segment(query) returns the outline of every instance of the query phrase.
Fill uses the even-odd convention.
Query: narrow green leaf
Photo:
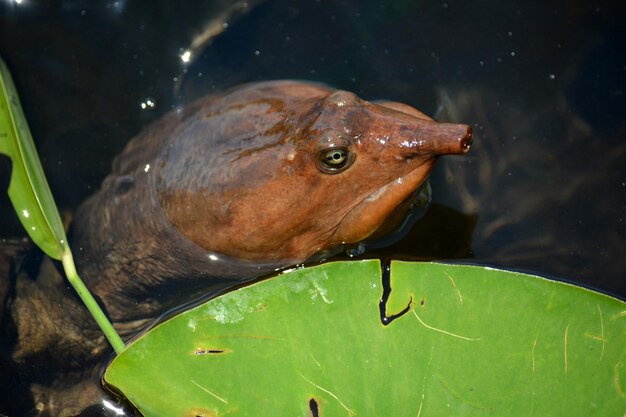
[[[410,305],[410,310],[385,327],[380,322],[381,272],[379,261],[333,263],[294,271],[230,293],[181,314],[151,330],[114,359],[105,374],[105,381],[124,393],[146,416],[313,416],[312,407],[317,407],[317,415],[328,416],[622,416],[626,407],[626,304],[610,297],[581,288],[528,275],[480,267],[425,263],[391,263],[391,296],[387,304],[388,317]]]
[[[63,226],[38,157],[29,128],[22,110],[16,90],[9,72],[4,62],[0,58],[0,152],[9,156],[12,161],[12,173],[8,193],[20,220],[33,241],[48,255],[55,259],[60,260],[66,244],[66,239]]]
[[[50,257],[62,261],[68,279],[117,353],[124,349],[124,344],[78,275],[74,264],[72,255],[59,214],[44,173],[12,79],[4,62],[0,58],[0,152],[9,156],[12,162],[12,172],[8,193],[19,218],[32,240]]]

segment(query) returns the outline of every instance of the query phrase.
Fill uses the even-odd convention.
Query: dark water
[[[0,53],[11,69],[57,203],[70,211],[99,186],[114,157],[134,134],[159,115],[200,95],[246,81],[282,78],[306,79],[324,82],[371,99],[385,98],[410,104],[439,119],[473,124],[476,140],[470,156],[442,159],[431,177],[434,205],[406,238],[377,255],[408,259],[453,259],[525,270],[566,279],[626,297],[626,53],[626,6],[620,1],[497,1],[480,3],[447,1],[293,1],[205,2],[53,1],[0,1]],[[0,193],[0,238],[24,235],[4,193]],[[180,57],[201,34],[218,27],[211,41],[197,46],[187,65]],[[2,188],[8,183],[8,162],[2,159],[0,166]]]

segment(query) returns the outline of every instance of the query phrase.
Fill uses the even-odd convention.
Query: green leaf
[[[112,326],[103,312],[80,278],[76,270],[72,255],[58,211],[49,187],[13,82],[5,63],[0,58],[0,152],[9,156],[12,162],[12,173],[8,193],[17,214],[25,229],[33,241],[50,257],[62,261],[67,278],[117,353],[121,352],[125,347],[123,342]]]
[[[379,261],[333,263],[291,272],[226,294],[166,321],[135,341],[111,363],[104,376],[106,382],[125,394],[146,416],[308,416],[314,400],[320,416],[556,416],[622,416],[626,407],[626,304],[608,296],[539,277],[481,267],[426,263],[391,263],[391,296],[387,304],[387,316],[400,312],[410,301],[410,310],[385,327],[380,321],[381,273]]]
[[[8,193],[19,218],[30,237],[46,254],[55,259],[61,259],[65,249],[66,239],[63,226],[38,157],[29,128],[22,110],[16,90],[9,72],[4,62],[0,59],[0,152],[9,156],[12,161],[12,173]]]

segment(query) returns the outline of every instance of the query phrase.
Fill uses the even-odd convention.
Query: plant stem
[[[115,330],[110,322],[107,318],[104,313],[82,281],[76,270],[71,251],[67,244],[61,259],[67,277],[70,283],[74,288],[85,305],[110,343],[117,354],[120,354],[125,348],[125,344]]]

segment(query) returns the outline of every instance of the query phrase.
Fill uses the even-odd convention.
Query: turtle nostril
[[[465,136],[460,139],[460,145],[462,150],[467,151],[468,151],[473,143],[473,135],[472,128],[468,126],[467,132]]]

